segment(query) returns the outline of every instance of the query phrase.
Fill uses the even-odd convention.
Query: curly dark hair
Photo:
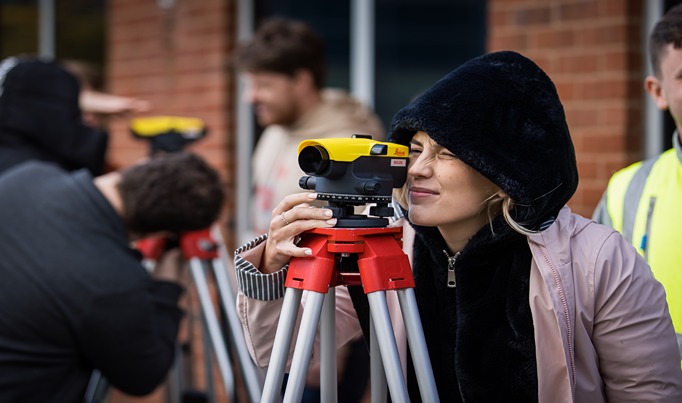
[[[301,21],[278,17],[274,17],[265,21],[258,29],[251,40],[242,44],[235,52],[233,62],[238,69],[250,72],[274,72],[293,77],[297,70],[303,69],[311,71],[316,87],[321,89],[325,84],[327,72],[327,66],[324,41],[311,27]]]
[[[678,4],[668,10],[665,14],[655,25],[650,34],[648,47],[651,66],[655,75],[659,77],[661,72],[660,67],[661,58],[665,51],[665,47],[669,44],[673,44],[673,47],[677,49],[682,48],[682,4]]]
[[[147,234],[160,231],[181,232],[202,229],[211,225],[218,217],[221,211],[225,196],[219,174],[202,158],[195,154],[187,152],[163,154],[144,163],[135,165],[122,171],[118,188],[122,199],[123,209],[123,218],[129,230],[138,234]]]

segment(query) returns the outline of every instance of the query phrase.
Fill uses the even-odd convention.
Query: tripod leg
[[[373,321],[370,320],[370,360],[371,399],[371,403],[387,403],[387,387],[386,376],[381,358],[381,354],[378,343],[376,332]]]
[[[337,368],[336,334],[335,333],[335,312],[336,308],[335,297],[335,288],[331,286],[324,300],[322,311],[322,315],[320,323],[321,351],[320,362],[321,360],[320,377],[320,383],[321,401],[327,403],[336,403],[338,399]]]
[[[108,396],[109,386],[107,380],[104,378],[99,370],[94,370],[92,374],[86,390],[85,403],[101,403],[106,401]]]
[[[211,300],[204,271],[203,263],[201,259],[194,257],[189,260],[190,269],[200,302],[207,332],[208,332],[216,358],[228,396],[232,396],[234,388],[233,375],[223,337],[218,323],[213,304]]]
[[[299,307],[302,295],[302,290],[293,288],[287,288],[285,294],[276,332],[269,364],[263,388],[262,403],[275,403],[281,400],[280,395],[286,363],[296,321]]]
[[[220,259],[214,259],[213,264],[215,277],[223,310],[226,318],[227,331],[233,346],[232,350],[238,359],[242,373],[244,385],[248,395],[249,401],[255,402],[259,400],[261,396],[265,372],[256,367],[250,356],[246,347],[246,342],[238,316],[236,311],[234,302],[236,298],[235,292],[233,286],[229,283],[228,275]]]
[[[216,402],[216,391],[213,373],[213,362],[211,358],[211,350],[209,346],[212,344],[211,337],[206,330],[210,325],[203,314],[202,321],[204,331],[202,331],[203,347],[203,358],[205,375],[206,385],[205,402]]]
[[[180,345],[176,345],[176,350],[174,363],[168,377],[167,387],[168,403],[180,403],[180,399],[182,388],[182,374],[183,364],[182,349]]]
[[[393,331],[386,301],[386,295],[385,291],[375,291],[367,294],[370,307],[371,317],[375,327],[378,342],[390,393],[393,402],[400,403],[409,403],[409,396],[403,374],[395,337]]]
[[[315,336],[320,318],[323,303],[325,298],[325,294],[312,291],[309,291],[302,318],[291,367],[290,374],[284,397],[284,403],[297,403],[301,401],[303,394],[305,383],[306,374],[313,348]]]
[[[412,356],[418,383],[422,400],[430,402],[439,402],[439,399],[427,348],[425,341],[413,288],[397,290],[401,310],[404,318],[408,341]]]

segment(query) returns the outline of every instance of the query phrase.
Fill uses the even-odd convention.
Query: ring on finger
[[[280,215],[280,217],[285,224],[285,225],[289,225],[291,223],[285,218],[284,213],[283,211]]]

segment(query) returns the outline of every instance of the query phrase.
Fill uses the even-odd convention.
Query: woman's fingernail
[[[309,256],[312,255],[312,250],[310,249],[305,249],[304,254]]]
[[[336,218],[333,218],[328,220],[325,222],[328,224],[336,224],[337,220]]]
[[[317,197],[317,193],[309,193],[308,196],[309,199],[316,199]]]
[[[328,209],[324,209],[324,215],[328,217],[330,217],[334,214],[333,213],[332,211]]]

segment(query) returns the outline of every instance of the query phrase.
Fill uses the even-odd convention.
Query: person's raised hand
[[[332,218],[332,211],[328,209],[310,206],[309,202],[315,200],[317,195],[313,193],[297,193],[285,197],[273,211],[264,253],[260,268],[262,273],[271,273],[279,270],[290,261],[291,257],[302,257],[311,256],[312,252],[309,248],[303,248],[296,246],[301,234],[315,228],[329,228],[334,226],[337,222],[336,218]]]
[[[151,110],[151,102],[136,98],[120,96],[89,90],[82,90],[79,99],[79,103],[80,107],[83,112],[104,114],[105,115],[127,115],[133,113],[147,112]]]

